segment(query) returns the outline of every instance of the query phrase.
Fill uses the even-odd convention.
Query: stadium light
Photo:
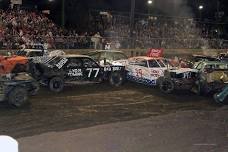
[[[55,0],[48,0],[49,2],[53,2]]]
[[[150,6],[153,2],[152,0],[148,0],[147,2]]]
[[[204,8],[203,5],[200,5],[199,8],[199,10],[202,10]]]

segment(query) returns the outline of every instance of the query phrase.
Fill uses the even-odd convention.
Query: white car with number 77
[[[165,59],[161,58],[157,58],[142,56],[137,57],[129,58],[128,61],[129,62],[127,66],[126,65],[127,76],[127,80],[133,81],[134,82],[141,83],[147,85],[154,86],[158,84],[157,82],[159,78],[159,77],[164,76],[164,71],[168,68],[168,64]]]

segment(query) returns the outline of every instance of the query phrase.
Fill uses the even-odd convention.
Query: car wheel
[[[174,84],[172,80],[170,79],[164,78],[166,79],[161,79],[159,85],[160,90],[165,93],[169,93],[168,94],[172,92],[174,89]]]
[[[111,73],[111,74],[109,78],[109,83],[112,85],[117,87],[122,85],[124,81],[124,79],[123,75],[119,72],[115,72]]]
[[[49,89],[54,92],[61,92],[63,90],[64,84],[64,80],[63,82],[62,78],[58,77],[56,77],[52,78],[49,82]]]
[[[27,90],[25,88],[21,87],[17,87],[13,88],[9,93],[8,96],[8,100],[9,104],[11,104],[17,107],[20,107],[26,104],[28,99]]]

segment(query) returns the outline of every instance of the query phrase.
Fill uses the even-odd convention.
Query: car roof
[[[80,58],[84,57],[85,58],[90,58],[90,57],[86,55],[72,54],[67,54],[65,55],[61,55],[61,57],[70,58]]]
[[[93,51],[89,51],[89,53],[95,52],[94,53],[108,52],[121,53],[125,53],[123,51],[115,50],[95,50]]]
[[[201,63],[208,64],[228,64],[227,62],[213,61],[201,61]]]
[[[40,49],[24,49],[19,51],[33,52],[37,52],[46,51],[44,48],[44,50]]]
[[[132,57],[128,59],[139,59],[143,60],[141,59],[148,60],[152,60],[159,59],[163,59],[165,58],[159,57],[155,58],[157,57],[152,57],[142,56],[138,56],[136,57]]]

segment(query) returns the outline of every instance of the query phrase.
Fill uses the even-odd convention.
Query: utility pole
[[[65,0],[62,0],[62,6],[61,11],[62,9],[61,16],[61,25],[63,29],[65,26]]]
[[[131,5],[130,20],[130,35],[131,47],[135,47],[134,46],[135,41],[133,35],[134,27],[135,13],[135,0],[131,0]]]

